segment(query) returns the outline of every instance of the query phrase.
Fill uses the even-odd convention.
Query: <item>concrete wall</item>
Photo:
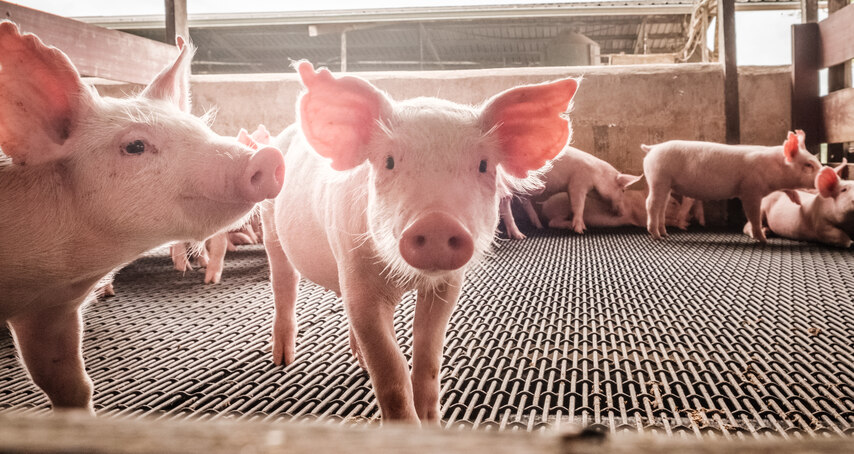
[[[519,84],[542,82],[561,77],[583,77],[571,115],[574,131],[572,145],[598,156],[626,172],[640,172],[643,154],[638,146],[676,138],[715,141],[724,141],[723,73],[718,64],[682,64],[674,65],[572,67],[451,71],[359,73],[397,99],[421,96],[436,96],[463,103],[478,104],[498,92]],[[193,106],[197,114],[213,108],[218,110],[213,128],[220,134],[234,135],[241,126],[250,129],[263,122],[272,132],[278,132],[295,120],[295,100],[300,89],[296,74],[264,74],[260,75],[196,76],[192,78]],[[790,121],[790,97],[791,85],[788,67],[742,67],[739,74],[740,86],[742,142],[771,145],[783,143]],[[99,81],[95,86],[104,94],[117,96],[139,90],[138,86]]]

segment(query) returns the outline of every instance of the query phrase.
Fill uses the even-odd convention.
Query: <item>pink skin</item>
[[[696,220],[701,226],[705,226],[705,222],[703,202],[687,197],[682,197],[682,200],[674,223],[667,222],[666,225],[671,226],[675,226],[682,230],[687,230],[692,220]]]
[[[299,121],[273,140],[285,151],[287,194],[262,207],[262,218],[276,306],[272,339],[275,364],[294,362],[297,325],[294,307],[300,275],[342,296],[351,331],[351,349],[369,373],[384,419],[435,423],[439,415],[439,374],[446,326],[462,287],[465,269],[482,256],[493,240],[504,172],[521,179],[542,166],[565,146],[571,133],[563,114],[567,109],[578,83],[571,79],[538,85],[517,87],[497,95],[477,109],[434,98],[395,101],[364,80],[353,77],[335,77],[326,70],[315,71],[309,62],[300,62],[297,68],[305,89],[298,102]],[[417,289],[412,373],[397,343],[392,323],[394,311],[404,292]]]
[[[566,192],[571,200],[573,211],[572,217],[561,220],[552,220],[552,227],[561,228],[569,228],[582,235],[586,229],[584,218],[585,204],[588,193],[595,191],[604,199],[608,201],[614,214],[620,215],[623,194],[629,186],[640,180],[643,176],[635,176],[621,173],[607,162],[581,150],[568,146],[553,160],[551,168],[545,173],[544,179],[545,187],[542,193],[535,198],[545,200],[559,192]],[[534,211],[530,202],[524,201],[523,206],[536,227],[540,220],[531,215]],[[509,225],[513,220],[504,216],[505,225]],[[507,230],[518,230],[514,223],[513,227]]]
[[[823,167],[815,179],[815,185],[818,190],[817,194],[805,191],[797,191],[797,195],[787,194],[781,191],[775,192],[762,199],[761,212],[762,218],[770,231],[780,236],[793,239],[817,242],[847,248],[852,244],[851,236],[854,235],[854,182],[839,179],[839,175],[847,164],[834,169]],[[744,230],[747,235],[753,234],[754,228],[748,222]]]
[[[0,322],[7,321],[16,339],[16,346],[32,379],[48,396],[55,407],[71,407],[92,410],[92,383],[85,372],[81,352],[81,305],[92,297],[97,283],[108,273],[150,249],[174,240],[202,239],[244,217],[258,201],[275,196],[282,187],[284,167],[281,152],[270,147],[257,152],[215,133],[200,119],[190,115],[187,74],[193,50],[179,39],[180,55],[140,95],[127,99],[102,98],[85,86],[65,54],[43,44],[35,35],[21,35],[13,22],[0,22],[0,148],[13,161],[0,166],[0,267]]]
[[[647,195],[647,191],[631,190],[625,193],[622,199],[620,214],[615,214],[612,205],[594,193],[588,194],[584,216],[584,223],[591,227],[607,227],[630,226],[645,227],[646,219],[645,199]],[[561,192],[552,196],[542,203],[541,213],[551,228],[569,228],[565,221],[572,215],[572,208],[568,194]],[[667,225],[677,225],[678,221],[677,213],[680,209],[680,203],[672,197],[667,209]]]
[[[672,141],[652,146],[641,145],[647,154],[644,160],[644,171],[651,191],[647,201],[648,214],[647,229],[656,240],[667,236],[664,222],[666,203],[672,191],[694,199],[705,200],[722,200],[736,197],[741,199],[747,219],[754,226],[759,226],[761,199],[775,190],[813,187],[815,176],[821,166],[817,159],[805,149],[803,131],[790,132],[784,145],[772,147],[741,145],[726,145],[706,142]],[[761,243],[767,242],[761,228],[756,227],[753,237]]]

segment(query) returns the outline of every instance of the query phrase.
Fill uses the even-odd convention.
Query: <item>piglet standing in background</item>
[[[351,350],[368,370],[384,419],[437,423],[439,415],[439,381],[445,331],[463,284],[466,266],[478,260],[492,243],[497,222],[501,173],[522,179],[558,154],[571,137],[566,112],[578,85],[574,79],[517,87],[494,96],[479,109],[434,98],[418,98],[397,102],[365,80],[350,76],[336,77],[324,69],[317,71],[306,61],[296,66],[305,89],[298,100],[298,121],[272,141],[285,151],[287,191],[261,210],[276,307],[273,329],[273,358],[276,364],[294,362],[297,325],[294,309],[300,275],[341,295],[349,322]],[[417,288],[411,372],[397,342],[393,324],[394,311],[406,291]]]
[[[766,240],[760,226],[760,208],[762,198],[776,190],[812,187],[814,179],[821,165],[817,159],[807,151],[804,145],[804,132],[799,130],[795,133],[789,132],[787,139],[782,146],[727,145],[707,142],[689,141],[670,141],[651,146],[641,145],[646,154],[643,164],[650,191],[647,201],[647,229],[654,238],[659,239],[667,235],[665,225],[665,211],[671,191],[699,200],[721,200],[735,198],[741,199],[746,217],[754,228],[753,237],[764,244]]]
[[[137,96],[126,99],[103,98],[86,86],[65,54],[42,43],[35,35],[21,35],[13,22],[0,22],[0,147],[13,161],[0,167],[0,283],[0,320],[9,323],[18,352],[32,379],[48,396],[53,406],[92,409],[92,383],[84,368],[81,347],[82,322],[80,306],[91,297],[96,283],[109,272],[150,249],[174,240],[202,239],[242,219],[259,201],[277,196],[285,175],[282,154],[269,147],[255,152],[231,139],[218,136],[199,118],[189,114],[188,72],[193,50],[179,39],[180,56]]]
[[[780,191],[772,193],[763,199],[761,207],[762,218],[770,231],[780,236],[792,239],[818,242],[846,248],[851,246],[854,233],[854,182],[841,180],[839,175],[847,165],[847,161],[835,170],[829,167],[822,168],[816,177],[815,183],[818,193],[797,191],[795,196]],[[756,230],[748,222],[743,229],[748,236]]]
[[[205,267],[205,274],[204,283],[216,284],[220,282],[223,270],[226,251],[235,251],[238,244],[256,244],[260,242],[255,232],[254,223],[261,218],[254,214],[242,225],[235,229],[226,229],[218,232],[203,242],[177,242],[170,247],[170,252],[174,268],[179,271],[184,272],[192,270],[190,255],[195,255],[199,266]],[[262,144],[269,144],[270,140],[269,132],[261,124],[251,136],[244,128],[240,130],[237,136],[237,141],[253,150],[258,150]]]

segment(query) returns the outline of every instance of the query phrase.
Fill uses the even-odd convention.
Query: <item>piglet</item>
[[[259,202],[277,195],[282,186],[284,167],[282,154],[272,146],[255,152],[233,140],[215,135],[203,120],[190,114],[187,76],[193,51],[179,38],[180,55],[137,96],[126,99],[103,98],[84,84],[66,55],[30,34],[22,35],[12,22],[0,22],[0,148],[13,161],[0,166],[0,297],[0,322],[8,321],[21,359],[35,383],[48,395],[53,406],[92,409],[93,383],[85,372],[81,350],[82,319],[80,307],[92,296],[95,286],[107,273],[150,249],[174,240],[204,239],[220,229],[239,221]]]
[[[645,199],[648,192],[641,190],[631,190],[626,192],[622,198],[619,214],[614,211],[611,203],[603,199],[596,193],[589,194],[586,201],[584,215],[584,222],[589,227],[612,227],[629,226],[646,227],[646,218]],[[542,203],[541,212],[546,219],[550,228],[568,228],[566,221],[572,214],[572,208],[568,194],[563,191],[552,196]],[[667,225],[679,225],[680,221],[679,215],[681,208],[679,201],[672,197],[670,198],[667,209]]]
[[[340,295],[349,321],[351,350],[368,371],[384,419],[435,423],[439,416],[439,377],[446,326],[463,287],[465,269],[481,258],[492,243],[498,220],[499,183],[504,173],[522,179],[554,158],[571,138],[566,113],[578,83],[573,79],[516,87],[496,95],[478,109],[435,98],[416,98],[399,102],[361,78],[349,76],[337,77],[304,61],[296,66],[305,89],[298,99],[298,121],[272,141],[285,151],[287,192],[262,208],[262,221],[276,307],[273,329],[273,358],[276,364],[294,362],[297,322],[294,309],[300,275]],[[394,311],[406,290],[417,289],[413,334],[412,372],[397,342],[393,324]]]
[[[236,251],[236,244],[255,244],[259,242],[252,226],[253,221],[260,218],[256,215],[251,217],[242,225],[237,228],[226,229],[219,232],[202,242],[177,242],[170,247],[170,252],[174,268],[182,273],[192,269],[191,256],[195,257],[199,266],[205,268],[205,274],[204,283],[217,284],[221,281],[226,251]],[[253,150],[257,150],[262,147],[256,139],[264,140],[263,144],[270,144],[270,135],[262,125],[251,135],[244,129],[240,130],[237,136],[237,141]]]
[[[605,161],[579,149],[568,146],[552,161],[550,168],[544,173],[544,189],[532,199],[542,202],[558,192],[566,192],[571,202],[571,219],[554,220],[552,227],[563,228],[570,228],[581,235],[586,229],[584,218],[585,205],[588,194],[594,191],[609,203],[615,215],[621,216],[623,192],[630,186],[643,177],[622,173]],[[541,226],[540,220],[531,213],[535,213],[529,198],[522,196],[520,200],[526,212],[535,226]],[[518,231],[513,219],[505,214],[510,213],[509,206],[502,210],[502,219],[510,232]]]
[[[654,238],[659,239],[667,235],[664,221],[667,201],[672,191],[694,199],[704,200],[741,199],[747,219],[754,227],[753,238],[764,244],[766,240],[759,223],[761,201],[764,196],[776,190],[812,187],[814,179],[821,165],[817,159],[805,149],[803,131],[789,132],[787,139],[782,146],[726,145],[708,142],[688,141],[670,141],[651,146],[641,145],[646,154],[643,163],[644,171],[651,191],[647,199],[647,229]]]
[[[780,236],[793,239],[811,241],[847,248],[852,244],[851,236],[854,235],[854,182],[841,180],[839,176],[847,166],[847,162],[835,170],[829,167],[823,167],[816,176],[815,183],[818,193],[799,191],[793,194],[780,191],[774,192],[762,199],[761,210],[762,217],[770,231]],[[751,235],[755,230],[748,222],[744,230],[746,234]]]

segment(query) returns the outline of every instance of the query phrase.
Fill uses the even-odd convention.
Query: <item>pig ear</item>
[[[790,131],[788,134],[787,139],[783,145],[783,152],[787,162],[792,162],[795,157],[798,153],[799,149],[799,144],[800,140],[798,135]]]
[[[76,70],[66,55],[57,49],[43,44],[34,34],[21,35],[16,25],[9,21],[0,23],[0,148],[17,164],[38,164],[66,157],[71,150],[63,145],[75,129],[92,96],[81,80]]]
[[[815,185],[822,197],[826,197],[835,198],[840,192],[841,187],[839,178],[835,171],[832,168],[825,166],[819,172],[816,177]]]
[[[801,200],[799,194],[797,190],[788,189],[784,190],[783,189],[784,194],[788,196],[788,197],[793,203],[797,205],[802,205]]]
[[[180,53],[172,64],[163,69],[143,91],[141,96],[153,99],[166,100],[171,102],[184,112],[189,112],[191,107],[189,88],[189,78],[191,62],[195,49],[191,44],[185,42],[182,36],[178,36],[175,41]]]
[[[617,183],[624,189],[639,181],[643,178],[643,175],[636,176],[628,174],[621,174],[623,173],[617,175]]]
[[[843,157],[842,161],[840,165],[834,168],[835,173],[836,172],[840,179],[844,179],[843,180],[848,178],[848,163],[847,159]]]
[[[390,100],[380,91],[364,80],[348,76],[336,78],[326,69],[315,70],[309,62],[303,61],[297,64],[297,69],[306,91],[301,95],[298,105],[301,128],[307,140],[317,153],[332,160],[332,167],[337,170],[346,170],[359,165],[368,158],[364,147],[379,128],[379,123],[387,116],[391,109]]]
[[[263,124],[259,124],[255,131],[251,135],[252,139],[254,139],[257,143],[262,144],[269,145],[271,141],[271,136],[269,132]]]
[[[496,95],[484,105],[481,115],[481,127],[484,132],[494,132],[499,140],[503,154],[502,167],[512,175],[519,178],[525,178],[530,170],[539,169],[549,160],[555,157],[568,143],[571,129],[568,122],[567,111],[578,86],[578,81],[574,79],[565,79],[548,83],[516,87]]]
[[[255,150],[259,149],[259,144],[248,134],[247,129],[241,128],[238,133],[237,137],[237,141],[242,144],[247,146]]]

